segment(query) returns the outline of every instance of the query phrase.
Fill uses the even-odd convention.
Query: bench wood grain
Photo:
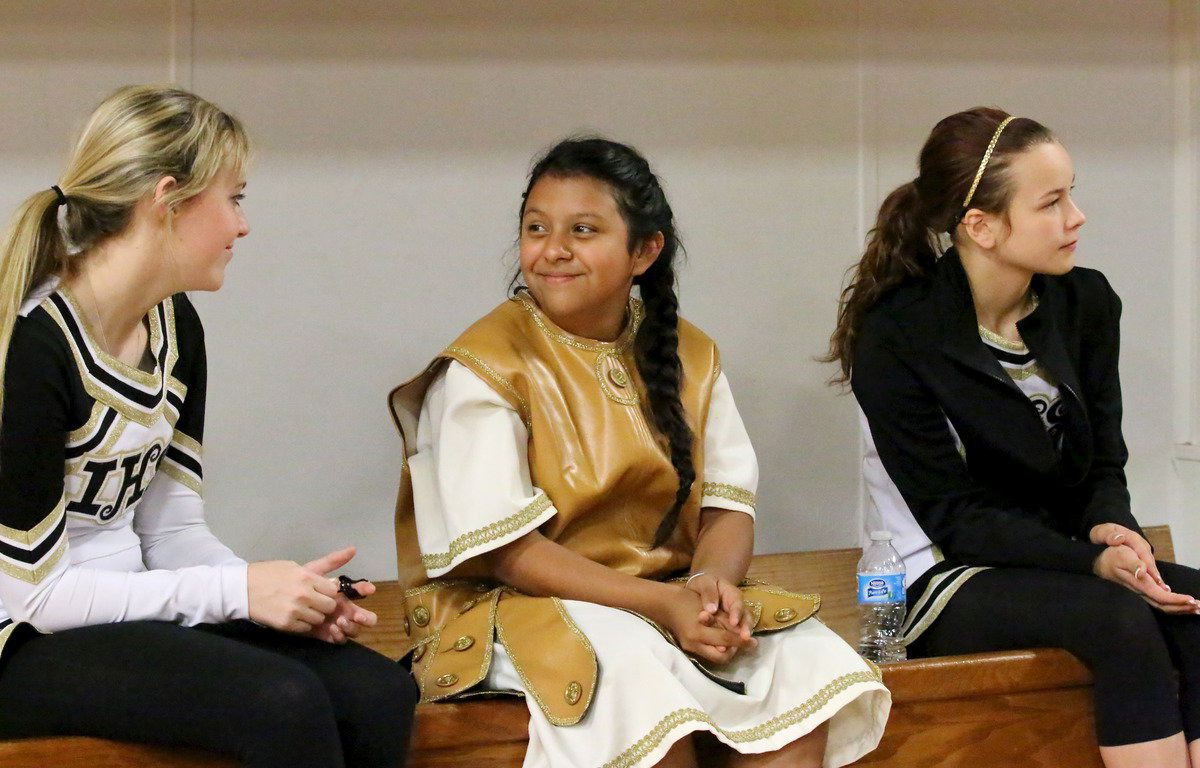
[[[895,768],[1101,768],[1094,733],[1090,672],[1071,655],[1059,649],[1034,649],[908,661],[884,666],[884,682],[893,693],[893,710],[882,744],[856,765]],[[411,762],[412,768],[520,768],[527,739],[528,711],[520,698],[498,698],[419,706]],[[6,768],[234,768],[235,762],[201,752],[80,737],[0,741],[0,764]],[[853,574],[859,554],[857,548],[755,556],[750,575],[790,589],[818,592],[823,596],[819,618],[850,643],[856,642],[857,620]],[[365,605],[380,614],[380,624],[361,637],[363,643],[393,657],[406,647],[396,585],[384,582]],[[1145,529],[1161,560],[1175,560],[1169,528],[1158,526]]]

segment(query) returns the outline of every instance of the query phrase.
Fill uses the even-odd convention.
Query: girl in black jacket
[[[842,302],[829,358],[838,361],[861,407],[868,448],[863,470],[882,525],[891,530],[907,566],[909,614],[905,630],[912,656],[954,654],[1036,646],[1063,646],[1084,661],[1095,673],[1096,724],[1105,766],[1200,766],[1200,601],[1200,571],[1156,560],[1132,514],[1125,482],[1118,361],[1120,301],[1100,272],[1073,265],[1083,214],[1070,198],[1075,176],[1068,153],[1043,125],[993,109],[976,108],[939,121],[921,151],[918,177],[888,195]]]

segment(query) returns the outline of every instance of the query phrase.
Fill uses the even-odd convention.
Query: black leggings
[[[6,650],[0,677],[0,738],[77,735],[207,749],[232,756],[250,768],[390,768],[404,764],[417,694],[413,678],[403,666],[357,644],[339,646],[283,634],[244,621],[188,628],[161,622],[137,621],[80,628],[31,637]]]
[[[933,624],[908,647],[912,658],[1035,647],[1066,648],[1093,670],[1097,737],[1102,746],[1116,746],[1163,738],[1183,730],[1188,741],[1200,738],[1200,615],[1168,615],[1154,609],[1128,589],[1094,576],[1024,568],[991,568],[973,576],[961,586]],[[1161,575],[1174,591],[1200,598],[1200,571],[1172,563],[1158,562]]]

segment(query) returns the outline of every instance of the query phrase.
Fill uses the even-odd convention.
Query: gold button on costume
[[[575,705],[580,701],[582,694],[582,686],[577,681],[573,681],[567,685],[564,695],[564,697],[567,703],[571,705]]]
[[[469,636],[463,636],[458,638],[454,645],[455,650],[460,651],[464,651],[470,648],[474,643],[474,638]]]

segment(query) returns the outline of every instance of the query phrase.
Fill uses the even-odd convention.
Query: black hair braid
[[[673,534],[681,511],[690,495],[696,476],[692,452],[694,435],[687,421],[681,399],[683,372],[678,353],[678,299],[675,292],[675,257],[682,249],[675,227],[673,212],[659,182],[645,158],[630,146],[599,137],[568,138],[552,148],[533,165],[524,198],[542,176],[587,177],[606,183],[629,231],[628,248],[631,253],[661,232],[664,244],[653,265],[633,281],[639,286],[646,315],[633,342],[636,365],[646,389],[649,416],[655,430],[667,440],[671,462],[679,481],[674,502],[666,512],[656,532],[652,546],[661,547]]]
[[[673,533],[683,506],[689,497],[696,477],[693,455],[693,432],[687,422],[681,400],[683,377],[682,365],[678,353],[678,301],[674,288],[675,277],[673,265],[669,259],[657,261],[638,281],[646,314],[634,342],[635,358],[648,395],[650,413],[656,429],[667,439],[671,461],[679,480],[674,503],[662,520],[655,534],[653,546],[658,547],[665,543]]]

